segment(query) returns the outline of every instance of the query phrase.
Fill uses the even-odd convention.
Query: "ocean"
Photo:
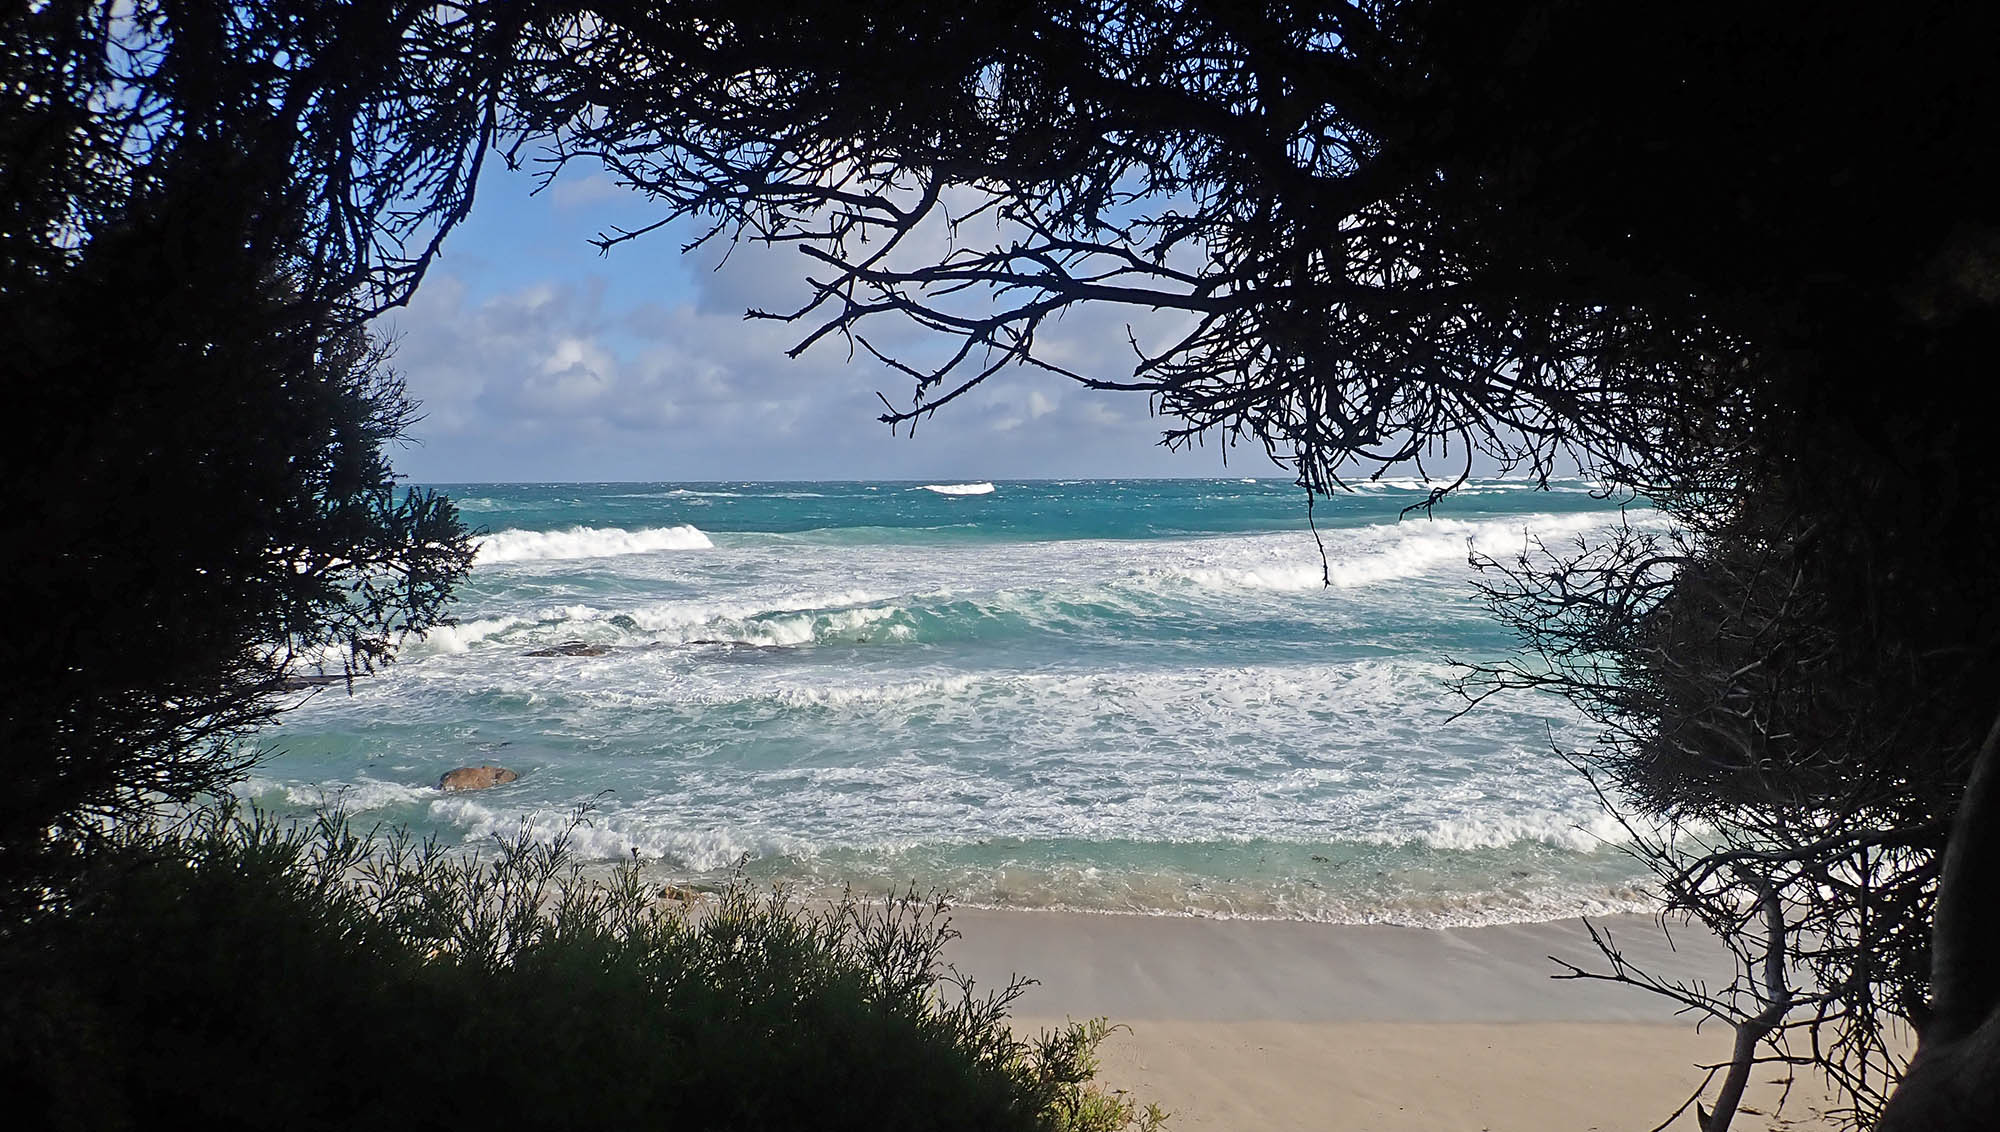
[[[970,905],[1444,926],[1541,920],[1648,907],[1637,866],[1590,788],[1554,751],[1590,744],[1595,730],[1555,695],[1499,696],[1453,722],[1452,662],[1505,659],[1517,646],[1473,591],[1467,546],[1505,556],[1531,535],[1565,540],[1619,523],[1621,510],[1580,483],[1472,482],[1428,516],[1403,510],[1428,494],[1419,483],[1388,481],[1315,504],[1316,542],[1302,491],[1284,480],[441,485],[480,534],[478,562],[455,607],[456,624],[411,644],[381,675],[317,692],[256,739],[267,755],[241,793],[281,814],[338,802],[365,825],[383,821],[474,847],[523,827],[552,838],[584,809],[574,843],[591,860],[639,859],[663,883],[716,884],[738,876],[809,896],[918,887]],[[442,772],[481,763],[510,767],[520,779],[484,792],[440,793]]]

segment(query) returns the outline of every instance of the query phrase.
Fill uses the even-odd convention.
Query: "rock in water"
[[[520,777],[515,771],[499,766],[483,765],[475,767],[461,767],[445,773],[438,782],[438,789],[446,791],[479,790],[514,781]]]
[[[312,674],[286,676],[277,683],[278,690],[287,692],[306,690],[321,687],[348,684],[354,679],[359,678],[361,674]]]
[[[529,651],[526,655],[532,657],[555,657],[560,656],[583,657],[597,657],[607,655],[610,650],[608,646],[580,641],[569,641],[551,647]]]

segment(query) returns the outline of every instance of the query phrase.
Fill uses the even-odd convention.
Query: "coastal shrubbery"
[[[564,844],[518,838],[480,856],[450,853],[399,832],[360,834],[338,813],[304,826],[218,808],[171,827],[126,828],[35,915],[0,932],[0,1082],[27,1127],[140,1128],[165,1117],[204,1127],[845,1129],[1010,1129],[1097,1132],[1158,1126],[1159,1114],[1090,1088],[1101,1021],[1017,1041],[1005,1021],[1020,984],[978,994],[940,965],[950,931],[942,903],[915,898],[815,907],[738,888],[693,906],[665,902],[628,867],[602,879],[583,875]]]

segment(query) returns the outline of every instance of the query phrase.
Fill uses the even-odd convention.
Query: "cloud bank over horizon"
[[[1093,391],[1039,371],[1006,371],[899,437],[878,421],[882,395],[899,406],[909,403],[913,381],[836,338],[823,341],[794,361],[784,353],[810,329],[807,324],[744,319],[746,309],[788,310],[802,296],[805,261],[794,251],[749,244],[708,247],[681,258],[676,232],[664,231],[599,257],[586,241],[592,233],[634,219],[632,195],[585,177],[527,199],[516,182],[482,187],[482,200],[410,303],[377,324],[398,343],[394,362],[425,414],[395,458],[398,471],[419,482],[759,479],[888,479],[1283,475],[1259,450],[1237,449],[1225,460],[1217,444],[1171,453],[1158,444],[1167,419],[1150,417],[1144,395]],[[1125,312],[1084,310],[1043,331],[1048,354],[1083,372],[1122,377],[1132,366]],[[919,359],[938,346],[917,329],[883,327],[869,331],[876,345]]]

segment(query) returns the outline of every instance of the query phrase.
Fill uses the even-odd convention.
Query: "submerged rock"
[[[278,689],[282,691],[297,691],[335,685],[347,685],[364,674],[327,674],[293,675],[287,676],[278,681]]]
[[[520,776],[508,768],[488,765],[473,767],[461,767],[445,773],[438,782],[438,789],[445,791],[479,790],[514,781]]]
[[[583,657],[597,657],[607,655],[611,649],[607,646],[574,640],[546,648],[529,651],[526,655],[532,657],[555,657],[560,656]]]

